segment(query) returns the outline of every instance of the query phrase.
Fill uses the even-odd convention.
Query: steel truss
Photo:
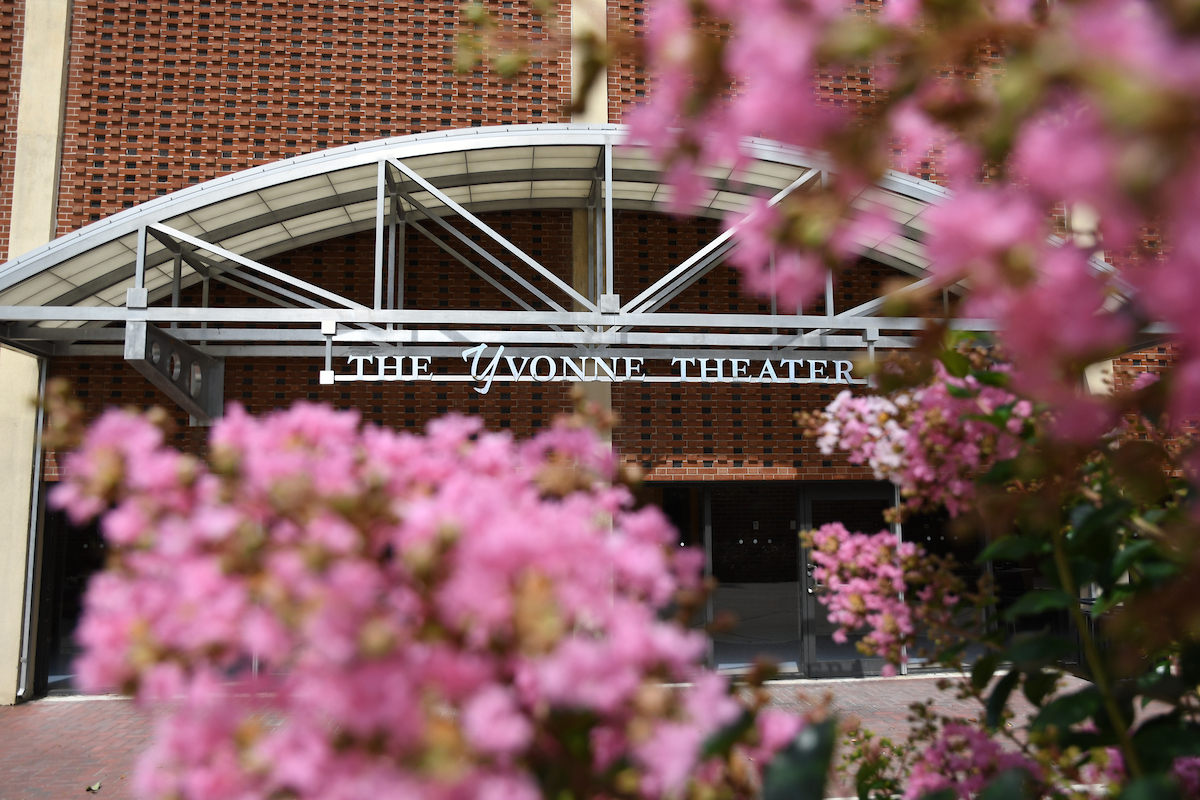
[[[225,357],[323,357],[322,382],[333,383],[336,359],[371,355],[449,356],[478,344],[502,346],[518,358],[553,352],[599,357],[774,359],[807,352],[812,359],[873,357],[876,350],[914,347],[925,319],[872,316],[886,305],[886,297],[835,314],[830,284],[825,315],[681,313],[660,310],[723,261],[736,245],[737,224],[657,278],[643,292],[624,301],[616,295],[614,241],[614,208],[647,208],[644,202],[617,195],[628,186],[660,180],[652,171],[615,167],[622,129],[557,126],[550,135],[503,132],[503,147],[578,147],[576,139],[594,148],[594,161],[582,166],[483,172],[479,176],[498,185],[527,179],[534,185],[583,185],[587,189],[557,205],[586,209],[587,266],[585,279],[565,280],[483,221],[477,213],[504,207],[496,201],[466,204],[452,194],[466,183],[462,174],[424,175],[419,160],[431,152],[423,136],[415,156],[401,147],[372,146],[354,154],[355,175],[373,171],[373,187],[358,182],[344,195],[302,203],[304,213],[327,214],[338,202],[373,205],[373,218],[353,225],[374,230],[373,288],[370,306],[261,262],[281,246],[260,247],[251,236],[243,253],[223,243],[255,231],[250,223],[232,223],[206,236],[169,223],[179,212],[135,215],[109,238],[137,232],[131,268],[122,266],[86,285],[97,291],[128,280],[124,306],[87,304],[82,285],[42,305],[0,305],[0,337],[53,354],[125,355],[156,382],[170,384],[148,359],[148,346],[175,343],[205,394],[175,382],[182,404],[201,420],[213,409],[196,406],[218,382]],[[409,226],[510,300],[517,308],[457,310],[412,308],[404,297],[405,235]],[[788,183],[767,195],[771,204],[820,184],[826,166],[818,157],[773,145],[788,170]],[[887,190],[910,206],[924,207],[946,195],[943,190],[904,176],[889,176]],[[889,255],[874,246],[863,247],[864,256],[895,266],[898,252],[915,254],[900,267],[922,278],[922,251],[916,229]],[[220,282],[272,303],[273,308],[209,307],[210,282]],[[181,307],[181,290],[202,282],[202,307]],[[0,267],[0,280],[6,272],[29,278],[36,257]],[[272,211],[261,224],[294,224],[300,211]],[[170,285],[147,283],[149,269],[163,270],[170,263]],[[990,320],[955,320],[953,328],[992,330]],[[479,138],[462,134],[462,152],[484,152]],[[67,257],[87,251],[78,241],[55,247]],[[319,173],[320,161],[294,159],[306,175]],[[292,247],[318,240],[313,233],[292,236]],[[348,232],[345,223],[331,224],[325,238]],[[529,199],[512,199],[509,208],[538,207]],[[721,185],[730,193],[740,184],[726,176]],[[266,179],[257,178],[252,191],[263,193]],[[223,198],[237,197],[222,178]]]

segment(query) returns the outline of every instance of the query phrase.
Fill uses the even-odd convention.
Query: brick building
[[[579,73],[569,36],[582,30],[638,35],[647,10],[644,0],[562,0],[552,17],[507,0],[488,0],[487,7],[535,52],[528,70],[506,78],[484,65],[462,74],[454,68],[461,22],[457,0],[165,0],[0,0],[0,255],[0,368],[4,383],[4,520],[0,524],[0,703],[69,684],[72,631],[86,577],[104,558],[96,530],[74,530],[45,506],[45,493],[57,478],[56,455],[39,447],[37,412],[25,403],[49,377],[68,377],[91,414],[110,404],[161,405],[178,414],[177,445],[200,452],[208,421],[231,401],[261,413],[304,399],[357,409],[368,423],[418,429],[436,415],[454,411],[482,415],[489,426],[527,435],[570,407],[573,385],[619,414],[612,445],[646,474],[645,501],[660,503],[681,528],[681,545],[706,548],[710,570],[724,582],[708,613],[733,610],[744,624],[713,642],[713,661],[734,670],[764,651],[804,675],[861,674],[879,667],[835,646],[811,593],[796,531],[834,519],[877,528],[894,490],[840,459],[821,456],[792,424],[794,411],[821,407],[856,378],[852,362],[910,343],[915,324],[877,317],[879,291],[892,277],[922,274],[921,213],[946,194],[930,180],[893,173],[865,198],[903,223],[895,237],[861,245],[861,261],[837,280],[809,316],[795,316],[744,295],[724,258],[731,247],[719,219],[757,197],[800,191],[822,178],[820,161],[772,142],[754,142],[745,171],[720,174],[694,219],[668,215],[658,169],[647,153],[623,146],[622,115],[649,92],[645,75],[630,61],[619,61],[594,86],[586,111],[571,116],[568,102]],[[920,521],[907,532],[931,543],[943,535],[935,521]],[[829,94],[863,92],[863,82],[830,80]]]

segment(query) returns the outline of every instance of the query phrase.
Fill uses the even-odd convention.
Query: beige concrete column
[[[1114,390],[1114,360],[1106,360],[1090,365],[1085,369],[1084,377],[1086,388],[1091,395],[1112,395]]]
[[[602,42],[607,40],[607,0],[571,0],[571,26],[573,43],[571,61],[572,91],[573,97],[578,97],[585,68],[585,51],[578,43],[580,39],[591,36]],[[589,223],[587,209],[574,209],[572,217],[573,251],[573,288],[590,298],[593,293],[588,284],[588,261],[589,239],[596,235]],[[607,69],[601,72],[588,93],[585,111],[571,115],[573,123],[605,123],[609,121],[608,110]],[[606,409],[612,409],[612,385],[606,382],[590,381],[575,384],[583,391],[586,398]]]
[[[36,357],[0,345],[0,704],[13,704],[17,698],[24,627],[24,615],[30,526],[37,430],[37,413],[34,403],[39,392],[40,366]]]
[[[50,241],[56,234],[56,217],[65,109],[72,4],[70,0],[26,0],[21,61],[10,229],[6,261]]]
[[[589,223],[588,209],[574,209],[572,215],[572,253],[573,263],[572,282],[573,288],[589,298],[594,295],[594,288],[589,285],[588,275],[589,249],[590,240],[595,236],[595,231]],[[597,381],[584,381],[573,384],[580,390],[587,401],[595,403],[602,409],[612,410],[612,383]],[[573,310],[580,311],[586,310],[576,302]]]
[[[571,59],[572,97],[578,99],[585,71],[585,49],[579,45],[580,40],[590,37],[605,43],[607,39],[607,0],[571,0],[571,32],[573,41]],[[607,70],[603,69],[587,94],[585,112],[572,114],[572,122],[583,123],[605,123],[609,121],[608,112]]]

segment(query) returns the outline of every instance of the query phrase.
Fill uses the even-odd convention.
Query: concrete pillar
[[[1085,370],[1084,377],[1086,388],[1091,395],[1112,395],[1114,390],[1114,360],[1106,360],[1088,366]]]
[[[589,280],[589,253],[596,230],[589,223],[589,214],[587,209],[574,209],[572,215],[572,251],[573,263],[572,282],[573,288],[591,299],[595,299],[595,288]],[[575,382],[575,384],[587,401],[595,403],[602,409],[612,410],[612,384],[607,382],[593,381]],[[573,310],[580,311],[586,310],[576,302]]]
[[[41,367],[37,358],[20,351],[0,346],[0,704],[13,704],[17,699],[25,626],[25,606],[34,480],[38,414],[35,405],[39,391]]]
[[[6,260],[18,256],[50,241],[56,234],[56,218],[65,108],[72,4],[70,0],[26,0],[18,104],[10,230]]]
[[[573,247],[573,288],[592,299],[598,301],[588,279],[588,264],[589,242],[596,235],[589,222],[587,209],[574,209],[572,219]],[[572,37],[574,42],[593,34],[601,43],[607,39],[607,0],[571,0],[571,19]],[[589,91],[584,112],[572,114],[572,123],[605,123],[609,121],[608,112],[607,70],[603,70]],[[575,384],[583,391],[585,398],[605,409],[612,409],[612,385],[605,382],[592,381]],[[577,97],[582,82],[584,53],[577,43],[572,45],[571,67],[573,97]]]
[[[573,41],[571,59],[572,97],[577,99],[582,84],[584,53],[578,42],[585,37],[593,36],[600,42],[607,41],[607,0],[571,0],[571,32]],[[609,121],[608,114],[607,72],[605,68],[592,86],[586,98],[586,106],[584,112],[571,115],[573,123],[605,123]]]

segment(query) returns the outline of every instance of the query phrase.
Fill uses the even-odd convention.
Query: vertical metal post
[[[713,574],[713,543],[711,493],[710,488],[706,486],[702,489],[703,495],[703,520],[705,559],[705,576],[710,578]],[[716,669],[715,656],[715,647],[711,632],[706,636],[707,646],[707,664],[712,669]],[[714,592],[708,592],[706,600],[706,626],[711,626],[714,620]]]
[[[387,217],[388,225],[387,252],[387,274],[386,278],[387,288],[387,309],[394,309],[396,298],[396,263],[397,243],[396,239],[397,233],[397,200],[394,191],[389,191],[389,208]],[[388,323],[386,327],[389,331],[394,329],[394,323]],[[389,190],[394,189],[389,184]]]
[[[775,287],[776,258],[773,246],[769,252],[769,269],[772,281],[772,286]],[[770,298],[770,312],[772,316],[777,315],[777,298],[776,293],[773,288]],[[772,327],[772,333],[777,335],[778,329]]]
[[[611,141],[605,143],[604,154],[604,258],[605,293],[614,295],[614,248],[613,229],[614,225],[613,214],[613,193],[612,180],[613,170],[612,161],[613,147]]]
[[[592,275],[594,279],[592,300],[598,302],[600,295],[604,292],[603,279],[603,271],[601,243],[603,239],[604,229],[604,220],[601,208],[601,187],[598,181],[595,188],[595,201],[592,208],[592,230],[589,245],[591,256]]]
[[[147,244],[147,229],[145,225],[138,227],[137,242],[137,251],[135,265],[134,288],[139,289],[144,288],[145,280],[145,267]]]
[[[210,279],[207,275],[202,278],[202,308],[209,308]],[[201,330],[207,330],[207,322],[201,322],[200,325]],[[207,341],[202,341],[198,343],[200,346],[207,345]]]
[[[394,309],[396,298],[396,263],[397,245],[396,241],[397,229],[397,224],[393,214],[388,224],[387,271],[386,281],[387,285],[387,309]]]
[[[375,239],[374,290],[374,309],[378,310],[382,309],[383,295],[384,235],[385,224],[386,178],[385,160],[380,160],[378,164],[377,177],[377,185]]]
[[[826,276],[825,297],[826,315],[830,317],[835,316],[834,307],[834,293],[833,276],[830,271]]]
[[[397,232],[396,246],[397,254],[396,297],[395,309],[403,309],[405,304],[404,295],[406,249],[405,245],[406,237],[406,214],[399,214],[396,226]]]
[[[172,308],[178,308],[180,303],[182,262],[182,247],[175,252],[174,258],[172,282]],[[171,329],[178,329],[178,322],[173,320],[170,325]]]
[[[908,675],[907,652],[907,648],[902,645],[901,652],[901,656],[900,675]],[[898,546],[903,542],[902,525],[897,515],[897,520],[894,524],[894,529]],[[894,505],[898,509],[902,501],[899,486],[894,486]],[[900,596],[902,601],[905,594],[901,590]]]
[[[798,626],[799,653],[797,655],[797,671],[803,677],[808,677],[809,671],[808,637],[812,621],[809,617],[809,608],[807,598],[807,592],[809,584],[807,576],[807,555],[801,543],[797,548]],[[794,510],[796,527],[795,534],[798,538],[800,533],[810,527],[806,511],[807,490],[803,485],[799,485],[796,498],[796,506]]]
[[[47,359],[38,356],[39,379],[38,399],[34,445],[33,469],[30,498],[30,522],[28,532],[26,574],[22,629],[21,649],[19,655],[19,676],[16,697],[28,699],[30,692],[29,670],[33,657],[33,608],[41,511],[43,507],[41,500],[42,458],[43,449],[42,436],[44,424],[45,391],[49,364]]]

